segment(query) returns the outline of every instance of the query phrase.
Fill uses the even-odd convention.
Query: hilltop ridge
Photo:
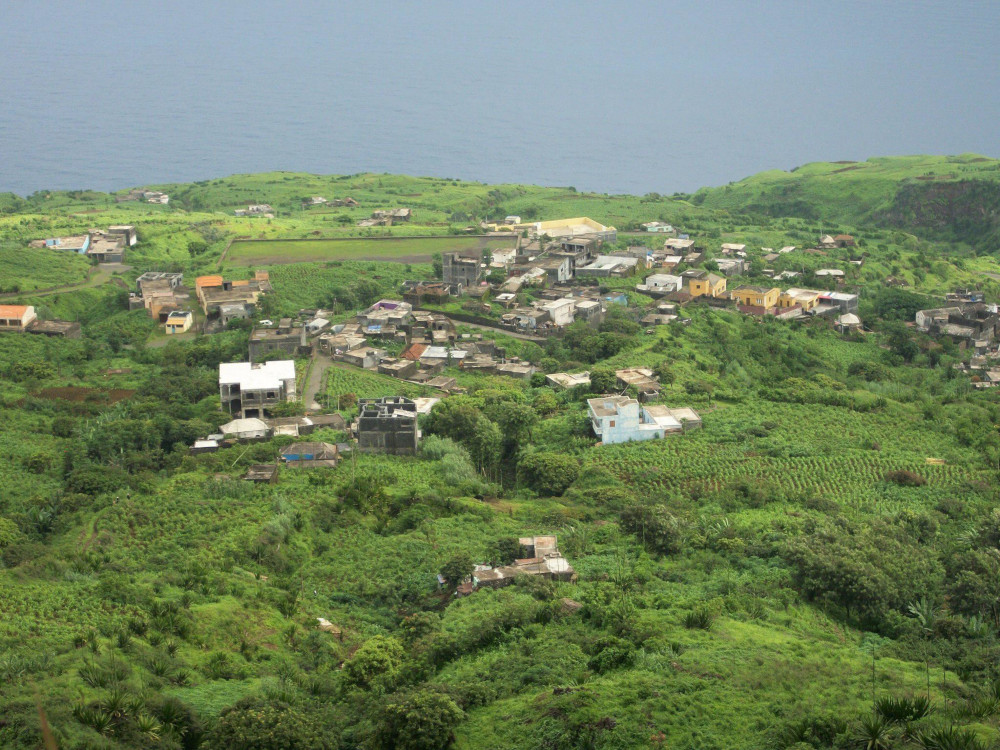
[[[857,225],[867,223],[882,227],[922,231],[937,239],[985,243],[990,250],[997,250],[1000,225],[1000,161],[976,154],[964,154],[956,156],[922,156],[876,157],[864,161],[812,162],[788,171],[774,170],[765,171],[724,186],[700,189],[691,198],[691,203],[705,208],[778,217],[789,216]]]

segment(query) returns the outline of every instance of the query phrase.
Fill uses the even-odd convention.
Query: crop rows
[[[327,370],[327,391],[333,398],[346,393],[353,393],[359,398],[375,398],[398,395],[409,397],[420,397],[430,395],[431,389],[376,373],[353,368],[339,367],[332,367]]]
[[[930,489],[958,488],[967,482],[986,481],[986,471],[964,465],[932,465],[913,460],[870,452],[849,454],[797,457],[772,457],[727,451],[714,454],[710,452],[686,455],[670,450],[634,454],[617,450],[600,450],[592,453],[589,462],[605,469],[641,491],[654,492],[697,488],[716,491],[741,481],[760,482],[782,493],[800,495],[815,494],[844,501],[878,486],[890,472],[907,471],[922,477]]]

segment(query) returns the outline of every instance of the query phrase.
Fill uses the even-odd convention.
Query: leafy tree
[[[881,381],[888,379],[890,374],[887,368],[880,363],[868,360],[855,361],[848,366],[848,375],[863,378],[866,382]]]
[[[504,537],[496,542],[493,549],[492,558],[494,563],[502,565],[508,565],[522,556],[523,549],[517,537]]]
[[[469,449],[470,456],[480,471],[489,478],[495,478],[497,473],[498,465],[503,453],[503,435],[499,427],[492,421],[484,416],[479,416],[474,425],[470,435],[467,435],[465,441]]]
[[[444,750],[454,743],[454,728],[464,719],[464,713],[449,695],[434,689],[417,689],[403,693],[390,696],[382,706],[375,735],[375,747],[385,750]]]
[[[489,415],[500,429],[508,453],[530,439],[531,430],[538,420],[538,416],[534,409],[527,403],[512,401],[504,401],[497,404],[491,409]]]
[[[51,427],[52,433],[55,437],[68,438],[72,436],[76,427],[76,421],[72,417],[60,416],[53,419]]]
[[[715,387],[711,383],[702,380],[690,381],[684,384],[685,392],[692,396],[697,395],[707,395],[710,404],[711,402],[711,397]]]
[[[613,370],[601,368],[591,370],[590,377],[590,385],[592,393],[611,393],[615,391],[617,387],[617,378]]]
[[[112,467],[101,467],[94,464],[87,464],[71,470],[65,481],[66,489],[70,492],[93,496],[114,491],[127,485],[128,481],[127,475],[119,469]]]
[[[855,617],[866,627],[886,629],[890,611],[903,612],[908,603],[916,600],[926,592],[939,590],[942,571],[935,554],[908,536],[904,530],[879,523],[869,527],[846,529],[830,525],[821,527],[806,541],[804,537],[791,542],[786,553],[796,569],[795,576],[796,583],[808,598],[828,601],[843,607],[848,618]]]
[[[434,405],[425,423],[427,433],[449,438],[457,442],[462,442],[472,435],[477,422],[482,414],[475,401],[470,396],[455,396],[443,400]]]
[[[558,411],[559,406],[558,401],[552,391],[548,390],[540,390],[536,396],[532,404],[537,414],[541,416],[548,416],[553,414]]]
[[[18,526],[12,521],[4,517],[0,516],[0,553],[7,547],[21,540],[22,536]]]
[[[327,738],[328,732],[305,713],[282,702],[271,702],[256,698],[246,698],[223,711],[209,736],[209,746],[232,750],[323,750],[334,746]]]
[[[404,657],[403,647],[395,638],[378,635],[365,642],[344,665],[343,672],[348,683],[357,687],[375,692],[385,692],[395,685]]]
[[[895,287],[879,287],[870,300],[873,312],[878,317],[886,320],[905,321],[913,321],[918,310],[935,307],[935,300],[926,296]]]
[[[635,335],[641,330],[641,326],[629,317],[628,309],[619,305],[611,305],[598,328],[599,332],[621,334],[627,337]]]
[[[475,566],[470,556],[466,553],[459,553],[448,560],[441,568],[440,573],[447,583],[454,589],[472,575]]]
[[[575,457],[561,453],[543,451],[525,455],[521,460],[518,466],[518,473],[519,481],[533,489],[541,495],[554,496],[560,496],[576,479],[579,473],[579,463]]]
[[[680,519],[668,511],[665,505],[634,504],[625,508],[620,515],[620,521],[623,529],[634,534],[650,549],[663,554],[676,554],[682,550],[684,527]]]
[[[382,514],[388,506],[388,499],[385,488],[385,483],[381,477],[369,471],[364,471],[357,474],[342,487],[340,495],[345,506],[356,509],[364,513]]]
[[[654,373],[662,384],[667,385],[672,384],[675,380],[675,375],[671,369],[670,364],[668,360],[662,360],[654,369]]]
[[[47,380],[55,376],[56,372],[55,368],[47,362],[18,360],[9,364],[7,368],[7,377],[15,382]]]
[[[903,358],[904,361],[911,362],[919,352],[919,347],[912,339],[908,330],[900,323],[887,323],[883,328],[883,332],[887,343],[893,353]]]

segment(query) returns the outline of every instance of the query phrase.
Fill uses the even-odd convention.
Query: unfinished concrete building
[[[444,283],[448,285],[454,290],[459,290],[473,286],[478,282],[482,260],[482,252],[476,251],[472,253],[465,253],[451,252],[442,254],[442,274]]]
[[[417,407],[413,400],[402,397],[384,397],[379,399],[362,399],[355,429],[358,442],[358,449],[363,452],[384,453],[395,455],[414,455],[417,450],[420,434],[417,427]]]
[[[239,362],[235,363],[219,363],[219,384],[222,409],[233,416],[241,418],[262,417],[272,408],[286,401],[294,400],[296,396],[295,382],[296,378],[294,360],[276,360],[264,363]]]

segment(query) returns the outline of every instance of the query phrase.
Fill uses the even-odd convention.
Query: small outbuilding
[[[339,452],[336,446],[323,442],[302,442],[289,445],[281,450],[280,455],[286,466],[300,468],[333,468],[339,463]]]

